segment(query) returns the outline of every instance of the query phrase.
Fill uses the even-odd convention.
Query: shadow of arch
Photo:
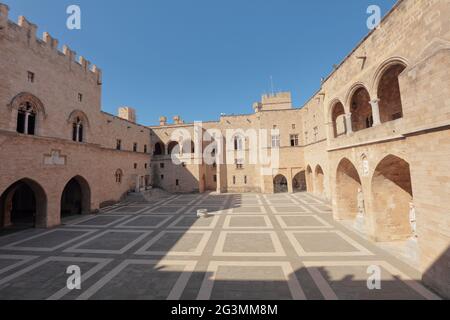
[[[0,197],[0,227],[16,227],[20,228],[35,227],[46,227],[47,221],[47,196],[44,190],[40,184],[33,180],[28,178],[24,178],[17,181],[7,188]]]
[[[91,192],[90,187],[87,181],[83,177],[79,176],[75,176],[67,183],[62,193],[61,198],[61,217],[71,216],[74,215],[89,214],[91,211]]]
[[[375,218],[375,236],[377,241],[384,241],[401,240],[409,238],[412,234],[409,218],[410,206],[413,200],[413,195],[409,163],[399,157],[392,155],[387,155],[377,166],[373,175],[371,184],[372,186],[372,208]]]
[[[312,170],[310,165],[308,165],[306,171],[306,178],[307,188],[307,192],[312,193],[314,192],[314,182],[313,177]]]
[[[315,192],[319,195],[323,195],[324,191],[324,174],[323,170],[320,165],[317,165],[315,171]]]
[[[287,193],[288,191],[288,183],[286,177],[283,175],[280,174],[276,176],[273,181],[274,187],[274,193]]]
[[[336,181],[336,215],[335,213],[336,218],[341,220],[350,219],[355,219],[358,213],[358,196],[359,190],[362,190],[362,186],[360,177],[356,168],[351,161],[344,157],[340,162],[337,168]]]
[[[296,192],[305,192],[307,191],[306,172],[304,171],[300,171],[302,172],[297,173],[293,179],[293,191]]]

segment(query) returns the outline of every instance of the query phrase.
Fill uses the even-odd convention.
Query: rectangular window
[[[116,148],[117,150],[121,150],[121,145],[122,141],[119,139],[117,139],[116,142]]]
[[[272,148],[279,148],[280,146],[280,136],[278,135],[272,135]]]
[[[147,145],[144,145],[144,153],[147,153]]]
[[[164,169],[165,165],[164,163],[160,163],[160,168],[163,169]]]
[[[244,176],[244,184],[247,184],[247,176]]]
[[[217,175],[214,175],[213,177],[213,181],[216,182],[217,182]]]
[[[161,180],[164,180],[164,175],[159,176],[161,177]]]
[[[179,186],[179,180],[177,178],[176,182],[176,186]]]
[[[78,93],[78,101],[81,102],[82,102],[83,99],[83,95],[80,93]]]
[[[290,139],[291,147],[295,147],[299,145],[299,135],[297,134],[293,134],[295,135],[290,135]]]
[[[35,78],[35,74],[33,72],[29,71],[28,72],[28,81],[32,83],[34,83]]]
[[[237,169],[243,169],[243,165],[244,161],[241,159],[235,159],[236,170]]]
[[[145,166],[145,170],[146,169],[148,168],[148,164],[146,162],[144,166]]]
[[[138,167],[137,163],[134,163],[134,169],[137,169],[137,165]]]
[[[135,142],[133,145],[133,152],[137,152],[138,146],[137,142],[136,144]]]
[[[237,177],[233,176],[233,185],[237,184],[236,183],[236,178]]]

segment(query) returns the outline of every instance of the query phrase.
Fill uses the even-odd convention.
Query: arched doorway
[[[277,175],[274,179],[274,193],[287,193],[288,191],[288,185],[286,177],[280,174],[281,175]]]
[[[66,217],[75,215],[88,214],[90,213],[90,189],[88,184],[86,180],[80,176],[76,176],[69,181],[66,185],[63,191],[61,198],[61,217]]]
[[[0,197],[0,227],[5,228],[24,229],[22,228],[46,227],[47,201],[47,197],[42,187],[34,181],[29,179],[22,179],[11,185]]]
[[[413,201],[413,195],[409,164],[402,159],[392,155],[389,155],[380,162],[376,168],[372,180],[372,206],[375,217],[375,235],[378,241],[386,241],[406,239],[411,236],[412,232],[409,219],[410,205]]]
[[[358,205],[358,196],[361,191],[362,193],[362,187],[361,180],[356,168],[348,159],[344,158],[339,164],[337,169],[336,182],[336,216],[337,219],[345,220],[348,219],[352,220],[356,218],[359,210]]]
[[[308,164],[307,168],[306,173],[307,191],[310,193],[313,193],[314,191],[313,176],[311,167]]]
[[[306,172],[304,171],[300,171],[293,179],[293,191],[296,192],[303,192],[307,191]]]
[[[332,110],[332,118],[333,130],[334,136],[335,138],[342,135],[346,133],[345,114],[345,110],[343,104],[339,101],[333,105]]]
[[[320,165],[317,165],[316,169],[315,170],[315,183],[316,181],[315,191],[318,195],[322,195],[324,192],[324,173]]]
[[[403,64],[393,64],[385,70],[383,74],[380,79],[378,87],[378,98],[380,99],[379,104],[380,120],[382,123],[398,119],[403,117],[402,104],[401,100],[400,87],[398,77],[406,68]]]
[[[368,92],[364,87],[359,87],[353,94],[350,104],[351,110],[352,127],[353,133],[373,126],[372,108],[370,102],[370,96]]]

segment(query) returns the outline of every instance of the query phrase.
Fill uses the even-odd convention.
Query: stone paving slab
[[[398,260],[333,219],[330,204],[323,199],[306,193],[268,195],[256,194],[198,195],[177,195],[152,201],[131,201],[104,209],[99,215],[81,217],[65,221],[63,226],[50,230],[31,229],[0,237],[0,299],[65,299],[69,300],[164,299],[362,299],[436,299],[440,298],[418,282],[420,274],[410,266]],[[82,273],[82,290],[67,290],[68,266],[79,266]],[[380,267],[382,289],[374,291],[367,288],[368,268]],[[207,209],[211,216],[199,219],[196,215],[198,209]]]

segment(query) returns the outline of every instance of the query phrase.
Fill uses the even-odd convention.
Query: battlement
[[[292,100],[290,92],[280,92],[275,94],[267,94],[262,96],[261,102],[257,102],[253,104],[253,108],[255,112],[275,110],[279,110],[292,109]]]
[[[40,39],[36,36],[38,27],[29,21],[23,16],[19,16],[17,24],[9,20],[9,8],[6,4],[0,3],[0,38],[7,39],[12,41],[17,40],[27,44],[32,49],[39,52],[42,56],[49,55],[47,56],[55,55],[62,59],[60,63],[66,63],[69,69],[72,70],[79,68],[79,70],[87,75],[98,85],[102,85],[102,73],[100,68],[92,64],[88,60],[81,56],[77,57],[76,52],[72,50],[67,45],[63,45],[61,52],[58,48],[59,41],[51,36],[47,31],[43,33],[42,39]]]

